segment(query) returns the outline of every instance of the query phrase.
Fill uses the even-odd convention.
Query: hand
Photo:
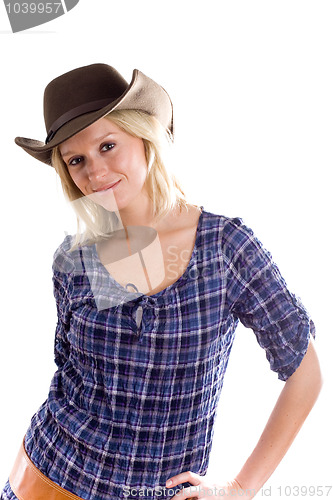
[[[189,482],[193,486],[181,489],[178,493],[171,497],[171,500],[189,500],[193,499],[210,500],[221,500],[226,498],[241,499],[250,499],[254,497],[256,493],[254,490],[243,490],[240,484],[235,479],[223,485],[210,484],[204,477],[190,471],[187,471],[172,477],[166,482],[166,488],[175,488],[180,484],[184,482]]]

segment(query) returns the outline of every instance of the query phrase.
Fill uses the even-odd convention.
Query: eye
[[[113,143],[105,143],[107,144],[103,144],[101,148],[102,151],[108,151],[114,148],[115,144]]]
[[[73,158],[68,162],[68,166],[75,166],[82,162],[83,160],[83,158],[81,157],[75,157]]]

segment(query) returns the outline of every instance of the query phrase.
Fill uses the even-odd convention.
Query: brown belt
[[[23,439],[21,446],[12,471],[9,477],[10,485],[15,495],[21,500],[82,500],[81,498],[60,487],[60,486],[48,479],[32,462],[26,452]]]
[[[83,500],[82,498],[75,495],[64,489],[45,476],[33,463],[26,452],[23,439],[21,446],[9,478],[10,485],[12,490],[19,500]],[[197,500],[196,498],[192,497],[186,500]]]

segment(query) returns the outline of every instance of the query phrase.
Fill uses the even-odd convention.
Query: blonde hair
[[[166,165],[167,161],[166,157],[172,141],[170,135],[155,117],[144,112],[133,110],[115,110],[104,117],[110,120],[120,128],[131,135],[143,139],[148,169],[146,184],[149,198],[151,199],[154,219],[158,220],[175,207],[181,207],[188,208],[188,201],[176,177],[168,170]],[[82,193],[74,183],[63,160],[58,147],[55,147],[52,152],[52,164],[60,178],[65,197],[71,202],[76,214],[77,222],[77,233],[72,249],[83,243],[91,243],[108,236],[119,227],[120,222],[115,212],[110,212],[94,202]],[[82,233],[82,221],[86,227]]]

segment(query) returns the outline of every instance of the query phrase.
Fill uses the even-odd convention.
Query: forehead
[[[110,135],[114,135],[125,134],[121,129],[107,118],[101,118],[92,124],[65,141],[58,146],[62,155],[65,155],[70,150],[76,147],[79,147],[83,145],[98,143],[101,140]]]

